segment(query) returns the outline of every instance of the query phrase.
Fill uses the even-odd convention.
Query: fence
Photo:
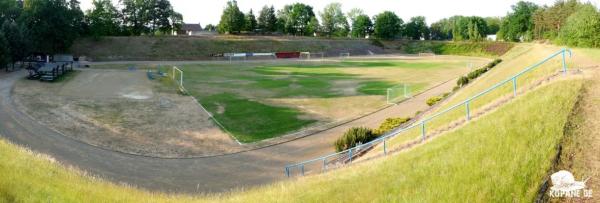
[[[370,142],[356,146],[347,150],[298,163],[285,166],[285,175],[289,177],[293,176],[294,172],[304,175],[308,172],[313,171],[322,172],[348,164],[352,163],[354,158],[376,148],[380,143],[383,156],[390,152],[389,145],[393,144],[397,140],[390,141],[390,138],[395,137],[401,134],[407,134],[404,139],[414,140],[403,144],[404,148],[425,141],[428,133],[427,126],[432,120],[437,119],[444,120],[439,117],[455,113],[462,112],[466,121],[470,120],[472,116],[472,105],[475,100],[507,84],[512,85],[511,89],[513,96],[517,96],[517,79],[526,73],[531,71],[554,58],[558,56],[562,56],[562,71],[565,75],[567,71],[566,54],[568,53],[570,58],[573,55],[570,49],[563,49],[534,64],[524,69],[516,74],[465,100],[448,108],[423,119],[405,128],[401,128],[393,130]],[[412,133],[413,137],[410,136]]]

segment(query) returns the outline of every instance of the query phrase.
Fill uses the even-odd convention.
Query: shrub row
[[[375,130],[369,128],[363,127],[354,127],[347,130],[342,137],[339,138],[335,141],[334,146],[337,152],[343,151],[351,148],[356,146],[360,144],[369,142],[377,138],[387,132],[402,125],[410,120],[410,118],[388,118]]]
[[[486,65],[486,66],[479,69],[477,69],[467,74],[467,76],[461,76],[457,81],[457,86],[461,87],[468,84],[469,83],[480,76],[493,68],[497,65],[503,61],[500,59],[495,59],[495,60]]]
[[[409,118],[387,118],[379,127],[379,128],[374,130],[374,133],[379,136],[380,136],[393,129],[398,127],[403,124],[409,121],[411,119]]]
[[[444,93],[444,94],[437,96],[432,97],[428,99],[427,99],[426,103],[428,106],[432,106],[438,103],[442,100],[448,96],[449,96],[450,93]]]
[[[334,144],[337,152],[343,151],[351,148],[356,146],[360,143],[365,143],[373,140],[378,137],[376,136],[378,135],[374,134],[372,129],[364,127],[352,127],[354,128],[350,128],[347,132],[345,132],[343,136],[336,140]]]

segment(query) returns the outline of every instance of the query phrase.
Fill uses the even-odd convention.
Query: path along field
[[[227,64],[205,64],[185,65],[179,66],[184,72],[184,85],[191,95],[198,99],[237,140],[244,143],[254,142],[279,136],[313,126],[351,119],[374,111],[387,105],[386,90],[391,87],[407,84],[412,95],[448,80],[452,80],[469,71],[468,64],[474,67],[482,66],[489,60],[484,58],[445,56],[424,58],[386,59],[369,58],[334,61],[310,61],[280,62],[258,64],[254,62]]]

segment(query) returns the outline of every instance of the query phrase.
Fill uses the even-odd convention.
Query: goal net
[[[410,85],[406,84],[400,84],[395,86],[394,86],[387,89],[387,94],[386,98],[388,104],[394,104],[399,102],[405,99],[412,97],[410,89]]]
[[[349,58],[350,57],[350,53],[348,52],[344,53],[340,53],[340,58]]]
[[[174,81],[178,88],[181,93],[186,93],[186,91],[183,85],[183,71],[178,68],[174,66],[173,65],[171,72],[171,79]]]
[[[304,59],[308,60],[315,59],[323,59],[324,57],[324,53],[322,52],[317,53],[311,52],[301,52],[300,55],[300,59]]]

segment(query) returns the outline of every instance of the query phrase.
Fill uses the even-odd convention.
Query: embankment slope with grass
[[[494,57],[501,56],[513,47],[513,43],[495,42],[461,42],[439,41],[383,41],[362,39],[298,37],[284,36],[168,36],[152,37],[148,36],[141,36],[137,37],[104,37],[99,39],[87,38],[78,39],[71,48],[70,52],[77,56],[86,56],[88,60],[97,61],[138,61],[193,60],[206,60],[223,59],[211,57],[213,54],[250,52],[292,52],[296,51],[317,53],[322,52],[328,57],[336,57],[343,53],[354,55],[387,54],[401,53],[414,54],[425,52],[429,52],[441,55],[456,55]]]
[[[369,40],[359,39],[333,39],[302,37],[288,37],[284,36],[278,37],[256,36],[209,36],[187,37],[165,36],[159,37],[141,36],[139,37],[104,37],[99,39],[85,38],[77,40],[71,48],[72,53],[79,56],[87,56],[89,60],[98,61],[123,61],[128,60],[137,61],[184,60],[209,60],[216,59],[210,56],[214,54],[253,52],[257,53],[266,52],[293,52],[297,51],[306,52],[323,52],[328,56],[339,56],[340,53],[351,53],[351,55],[366,55],[371,52],[377,54],[386,53],[382,48],[373,45]]]

